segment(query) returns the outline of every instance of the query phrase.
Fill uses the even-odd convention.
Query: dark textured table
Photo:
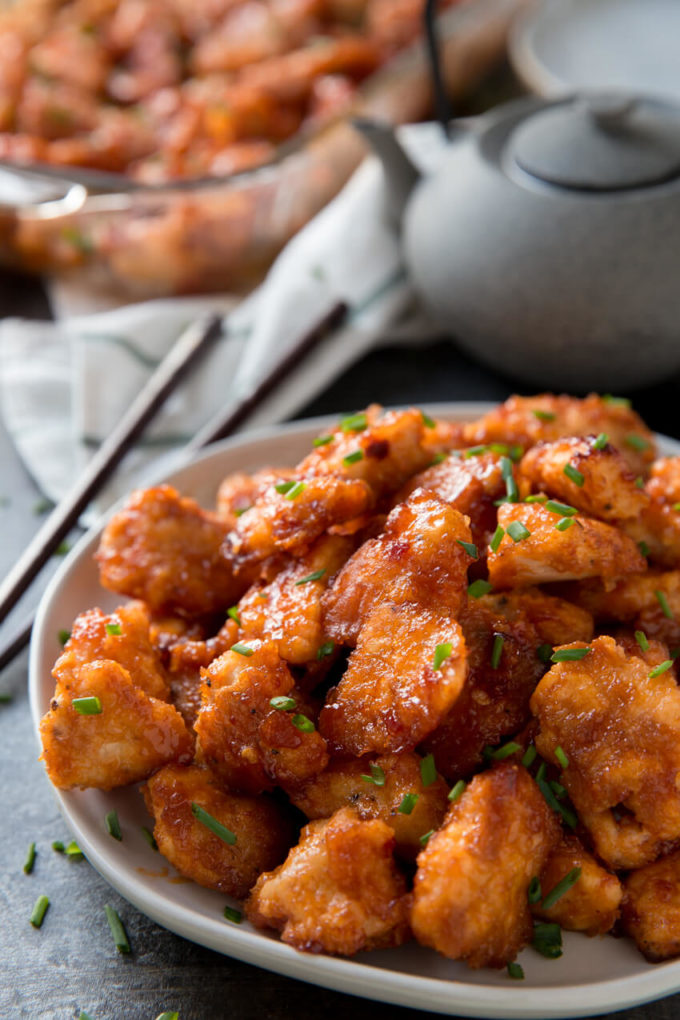
[[[165,1010],[178,1010],[181,1020],[277,1020],[323,1016],[325,1020],[351,1016],[356,1020],[422,1020],[432,1014],[384,1005],[317,988],[233,960],[192,944],[160,928],[115,894],[86,861],[74,862],[50,850],[52,840],[69,838],[40,763],[26,696],[27,656],[25,652],[0,678],[0,691],[13,693],[13,701],[0,705],[1,872],[0,877],[0,1020],[69,1020],[85,1010],[96,1020],[152,1020]],[[386,349],[367,356],[304,410],[306,414],[346,411],[375,400],[389,404],[447,400],[504,399],[517,385],[472,363],[444,340],[425,349]],[[33,512],[38,495],[0,426],[0,569],[7,569],[41,521]],[[637,394],[634,402],[654,429],[679,437],[678,379]],[[0,313],[44,317],[49,313],[40,288],[23,277],[0,276]],[[624,1020],[669,1020],[680,1015],[680,995],[616,1014]],[[124,918],[134,951],[130,958],[121,957],[114,947],[102,910],[109,901]],[[10,632],[36,602],[46,578],[40,580],[13,613],[3,633]],[[41,930],[33,930],[28,921],[35,898],[45,892],[52,902]],[[33,873],[26,877],[21,871],[29,842],[37,843],[38,855]]]

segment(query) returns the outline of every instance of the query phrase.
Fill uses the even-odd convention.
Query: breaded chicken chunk
[[[209,769],[195,765],[187,766],[170,765],[161,769],[145,784],[144,795],[147,807],[154,820],[153,833],[160,851],[181,874],[206,887],[218,890],[239,899],[245,897],[261,872],[276,866],[284,859],[294,837],[294,830],[290,820],[276,802],[265,795],[257,798],[226,793],[220,787]],[[205,824],[195,806],[206,812],[236,838],[230,844],[217,835]]]
[[[623,892],[619,879],[600,865],[574,835],[565,835],[559,845],[551,855],[540,874],[541,898],[532,908],[533,915],[545,921],[556,923],[566,930],[584,932],[591,936],[605,933],[611,930],[618,918]],[[542,906],[543,902],[574,869],[580,869],[580,876],[554,903],[546,908]]]
[[[145,601],[153,611],[197,616],[225,609],[235,603],[248,586],[248,578],[236,578],[231,563],[220,551],[228,528],[214,515],[204,510],[192,499],[183,497],[171,486],[163,485],[155,488],[133,492],[125,507],[114,515],[104,530],[96,557],[100,570],[100,579],[104,587]]]
[[[295,688],[294,680],[286,664],[280,657],[275,642],[252,641],[247,645],[240,643],[213,661],[203,674],[202,703],[195,725],[204,759],[229,789],[255,794],[272,788],[279,783],[292,784],[303,781],[323,770],[329,761],[326,743],[307,715],[309,708]],[[272,705],[272,698],[286,701]]]
[[[93,787],[105,790],[146,779],[161,766],[173,762],[189,763],[193,753],[193,741],[179,713],[170,705],[146,694],[132,682],[129,672],[114,660],[96,660],[82,665],[66,679],[59,681],[49,711],[42,719],[40,729],[43,751],[42,756],[50,779],[58,788]],[[74,699],[98,699],[100,710],[94,714],[81,714],[72,704]]]
[[[535,783],[522,766],[505,762],[474,777],[458,801],[452,805],[443,827],[430,838],[420,855],[414,883],[411,923],[417,940],[450,958],[464,960],[473,968],[485,966],[502,967],[512,960],[531,938],[532,924],[527,895],[531,879],[541,872],[559,840],[559,826]]]
[[[626,655],[611,637],[603,636],[592,641],[585,656],[574,661],[558,661],[542,679],[531,699],[531,708],[541,724],[535,745],[544,759],[560,767],[559,747],[569,763],[560,776],[584,825],[588,829],[598,856],[613,868],[636,868],[655,859],[665,841],[680,838],[680,693],[672,670],[656,673],[640,658]],[[576,653],[578,645],[565,646],[570,653]]]
[[[597,621],[611,621],[632,622],[641,614],[657,608],[661,609],[661,601],[666,603],[670,614],[667,618],[680,617],[680,570],[664,572],[650,570],[643,574],[639,573],[620,579],[613,587],[605,588],[598,580],[590,580],[575,584],[566,585],[561,590],[567,599],[574,601],[591,613]]]
[[[498,523],[506,531],[496,552],[490,551],[488,559],[489,581],[497,588],[516,587],[597,576],[607,582],[625,575],[645,570],[645,562],[635,542],[614,526],[580,514],[564,518],[539,504],[507,503],[498,508]],[[563,531],[556,526],[562,518],[571,522]],[[516,528],[519,537],[511,537]]]
[[[265,468],[251,475],[244,473],[235,473],[228,476],[221,482],[217,492],[216,511],[217,515],[226,525],[230,529],[235,527],[239,518],[265,491],[278,483],[288,481],[293,475],[292,469],[282,468],[278,469],[270,468]]]
[[[283,941],[299,950],[351,956],[360,951],[401,945],[409,936],[406,884],[393,859],[394,836],[392,830],[380,819],[363,820],[350,808],[342,808],[331,819],[310,822],[302,831],[300,843],[291,850],[285,862],[276,869],[260,876],[246,904],[247,917],[256,927],[280,930]]]
[[[547,643],[554,646],[575,641],[589,642],[592,638],[594,625],[592,615],[586,610],[564,599],[546,593],[537,588],[524,588],[524,589],[490,593],[476,600],[476,606],[485,607],[512,623],[518,618],[528,620],[535,629],[540,643]]]
[[[455,615],[461,604],[467,581],[467,570],[473,558],[461,543],[470,543],[471,535],[467,518],[426,490],[418,489],[406,501],[393,509],[380,536],[364,543],[342,569],[323,599],[325,632],[337,642],[353,646],[375,607],[384,602],[421,604],[429,609]]]
[[[411,603],[398,604],[384,603],[374,609],[361,631],[356,648],[349,658],[347,668],[337,687],[330,690],[319,720],[320,730],[336,753],[358,756],[369,753],[386,753],[412,749],[436,728],[461,692],[466,673],[466,650],[461,628],[455,620]]]
[[[402,856],[414,858],[421,849],[420,837],[425,832],[438,828],[442,822],[448,806],[448,785],[438,776],[425,787],[422,776],[420,756],[409,752],[398,754],[332,761],[326,770],[297,787],[288,790],[292,803],[306,814],[309,819],[327,818],[344,806],[351,806],[362,819],[380,818],[393,830],[396,841],[396,849]]]
[[[649,503],[637,520],[628,524],[626,530],[634,538],[646,547],[645,552],[652,562],[662,567],[673,568],[680,565],[680,505],[678,493],[680,493],[680,458],[662,458],[653,463],[651,476],[647,482],[645,488]]]
[[[622,926],[624,931],[633,938],[641,953],[652,963],[680,956],[680,851],[676,851],[659,860],[632,872],[624,881],[624,897],[622,909]]]
[[[201,704],[201,671],[238,641],[239,627],[235,620],[228,618],[217,633],[210,638],[181,640],[174,644],[169,652],[167,669],[170,683],[171,700],[180,712],[188,726],[193,727]]]
[[[137,601],[124,605],[107,615],[97,608],[84,612],[77,617],[63,652],[54,666],[53,675],[57,681],[65,682],[74,676],[82,665],[95,660],[111,660],[117,662],[127,670],[134,685],[153,697],[168,701],[169,689],[167,676],[159,658],[150,641],[150,623],[148,610],[142,602]]]

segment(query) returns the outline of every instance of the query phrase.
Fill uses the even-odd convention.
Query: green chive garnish
[[[459,539],[458,538],[457,542],[470,556],[474,558],[478,558],[478,550],[476,544],[467,542]]]
[[[673,666],[673,660],[668,659],[670,660],[666,660],[654,668],[649,674],[649,678],[653,679],[663,674]]]
[[[63,853],[65,849],[65,845],[62,841],[56,840],[58,841],[53,841],[51,845],[52,849],[56,852]]]
[[[630,434],[625,437],[624,441],[630,448],[640,452],[647,450],[650,446],[650,442],[646,439],[636,434]]]
[[[335,644],[333,640],[328,640],[321,645],[317,653],[317,660],[320,660],[329,655],[332,654],[335,648]]]
[[[537,647],[536,652],[537,656],[542,662],[546,663],[550,661],[553,650],[553,646],[546,643],[541,645]]]
[[[363,459],[364,455],[363,450],[359,449],[347,455],[342,458],[344,464],[350,465],[359,461]]]
[[[578,509],[562,502],[552,500],[548,500],[545,504],[545,509],[562,516],[573,516],[578,513]]]
[[[254,650],[250,647],[242,643],[237,643],[232,645],[230,650],[238,654],[246,657],[250,657],[254,654]]]
[[[540,880],[538,876],[534,876],[531,880],[528,889],[527,896],[529,904],[535,904],[541,899],[542,893]]]
[[[325,568],[318,570],[313,572],[299,580],[295,582],[295,586],[299,586],[315,581],[319,580],[326,572]]]
[[[121,628],[120,624],[116,623],[109,623],[105,625],[106,632],[110,635],[115,636],[119,636],[121,633]]]
[[[643,489],[644,487],[644,480],[641,476],[637,476],[634,483],[636,488],[639,489]]]
[[[464,455],[465,459],[467,459],[484,454],[488,448],[485,444],[480,444],[469,448],[464,451]]]
[[[156,1020],[179,1020],[179,1012],[175,1011],[165,1011],[156,1018]]]
[[[468,595],[473,598],[479,598],[487,594],[494,589],[491,583],[482,579],[477,579],[468,586],[467,591]]]
[[[555,757],[562,768],[565,769],[569,766],[569,761],[567,756],[561,746],[557,745],[554,750]]]
[[[420,843],[423,848],[426,846],[429,840],[434,833],[433,828],[420,837],[419,840]]]
[[[452,644],[447,642],[447,643],[438,644],[435,649],[433,664],[433,669],[436,671],[440,670],[444,661],[451,656],[453,648]]]
[[[434,783],[437,778],[437,771],[433,755],[430,753],[420,760],[420,770],[422,785],[426,788]]]
[[[321,447],[333,442],[334,436],[330,434],[327,434],[322,436],[318,437],[313,440],[313,447]]]
[[[448,795],[448,799],[452,804],[459,800],[466,787],[466,780],[460,779],[455,784],[450,791]]]
[[[90,1014],[85,1011],[81,1010],[81,1011],[79,1015],[78,1020],[94,1020],[94,1019]]]
[[[305,715],[300,713],[293,716],[291,720],[292,724],[301,732],[313,732],[315,728],[314,722]]]
[[[192,801],[191,806],[192,813],[196,819],[228,845],[235,845],[237,841],[237,837],[232,831],[222,824],[201,806]]]
[[[90,696],[73,699],[71,705],[78,714],[85,715],[92,715],[101,714],[102,708],[100,699],[96,696]]]
[[[555,529],[562,532],[568,530],[573,524],[575,520],[571,517],[562,517],[555,525]]]
[[[680,658],[680,647],[673,649],[670,654],[671,654],[671,659],[676,660],[679,656]]]
[[[521,521],[515,520],[508,525],[506,530],[508,534],[515,543],[519,542],[529,537],[531,533]]]
[[[289,711],[297,707],[297,703],[295,699],[287,696],[276,696],[271,698],[269,704],[278,711]]]
[[[341,420],[340,425],[341,430],[346,433],[351,432],[359,432],[365,430],[367,427],[367,418],[364,412],[347,416]]]
[[[53,555],[62,557],[66,555],[70,551],[71,545],[66,541],[62,541],[55,550]]]
[[[638,541],[638,547],[640,552],[644,557],[648,557],[650,553],[649,545],[643,540]]]
[[[24,874],[29,874],[33,871],[36,855],[36,846],[35,842],[30,842],[26,859],[23,868]]]
[[[556,781],[551,780],[549,784],[553,792],[558,799],[563,799],[567,794],[566,788]]]
[[[654,593],[661,607],[664,616],[669,619],[673,619],[673,614],[669,606],[665,593],[657,589]]]
[[[303,492],[306,487],[306,482],[298,481],[285,493],[285,498],[289,500],[293,500]]]
[[[567,807],[559,802],[545,777],[546,769],[545,761],[539,768],[535,778],[541,792],[549,807],[562,816],[565,822],[572,828],[576,828],[577,824],[577,819],[575,814]]]
[[[251,509],[251,506],[246,506],[248,507],[241,508],[234,510],[234,514],[236,518],[240,518],[241,516],[247,512],[247,510]]]
[[[39,516],[49,512],[53,509],[55,505],[52,500],[44,497],[34,503],[32,510],[33,514]]]
[[[379,766],[373,763],[369,764],[370,775],[361,775],[361,779],[366,782],[370,783],[379,787],[383,787],[385,784],[385,775],[383,769]]]
[[[507,972],[510,978],[517,980],[523,980],[525,976],[522,966],[516,962],[511,962],[507,964]]]
[[[536,923],[534,926],[533,939],[531,943],[532,947],[543,956],[553,959],[559,958],[562,954],[562,933],[559,925],[547,923]]]
[[[507,457],[501,457],[500,462],[502,476],[506,484],[506,498],[508,502],[517,502],[519,497],[519,493],[513,472],[512,461]]]
[[[581,876],[582,870],[580,867],[575,867],[568,872],[543,899],[541,906],[543,910],[548,910],[578,881]]]
[[[537,752],[535,747],[532,743],[527,748],[521,760],[521,764],[528,769],[533,763],[537,756]]]
[[[9,692],[0,692],[0,704],[10,704],[13,700],[13,695]]]
[[[498,549],[503,537],[505,533],[504,529],[501,525],[497,525],[496,529],[489,545],[490,550],[494,553],[496,553]]]
[[[497,669],[499,665],[502,653],[504,642],[504,638],[502,634],[495,634],[494,636],[491,657],[491,666],[493,669]]]
[[[675,503],[672,505],[672,509],[676,512],[680,512],[680,503]]]
[[[104,908],[115,946],[121,954],[129,954],[131,949],[126,932],[120,917],[115,909],[107,904]]]
[[[435,428],[436,424],[434,420],[423,412],[421,412],[423,424],[428,428]]]
[[[601,400],[609,405],[614,407],[629,408],[631,407],[631,402],[629,398],[617,397],[610,394],[605,394],[601,396]]]
[[[448,459],[448,454],[444,452],[438,452],[434,457],[429,466],[432,467],[437,465],[443,462]]]
[[[108,833],[115,839],[122,842],[122,835],[118,816],[116,811],[112,809],[105,817],[105,822]]]
[[[76,841],[72,840],[64,847],[64,853],[70,858],[74,860],[81,860],[84,858],[84,854]]]
[[[242,912],[232,907],[226,906],[224,909],[224,917],[233,923],[237,924],[241,924],[243,916]]]
[[[153,851],[158,852],[159,848],[155,837],[149,828],[145,826],[141,826],[141,831],[145,839]]]
[[[42,924],[49,905],[49,898],[45,895],[40,895],[37,899],[30,917],[30,922],[33,927],[40,928]]]
[[[227,614],[230,618],[236,622],[239,627],[241,626],[241,621],[238,612],[238,606],[232,606],[227,610]]]
[[[406,794],[405,794],[400,804],[397,809],[398,812],[407,815],[411,814],[418,800],[418,795],[411,792]]]
[[[533,409],[532,414],[539,420],[543,422],[550,422],[554,421],[556,417],[555,413],[542,410],[538,409]]]
[[[637,642],[642,651],[645,652],[649,650],[649,642],[646,635],[644,631],[636,630],[634,635]]]
[[[587,656],[591,650],[590,646],[583,648],[568,648],[555,651],[549,659],[554,663],[573,661],[579,661]]]
[[[542,504],[547,503],[547,496],[540,494],[532,494],[525,498],[524,502],[528,504]]]
[[[512,741],[500,747],[495,749],[487,745],[484,749],[484,756],[497,761],[501,761],[515,753],[522,750],[522,746]]]
[[[296,483],[292,480],[278,482],[274,487],[277,493],[284,495],[288,493],[292,489]]]
[[[608,443],[609,439],[608,435],[603,432],[598,435],[593,444],[593,450],[601,450],[605,448]]]
[[[564,466],[563,471],[564,475],[568,477],[571,481],[579,487],[583,487],[585,480],[584,475],[569,463]]]

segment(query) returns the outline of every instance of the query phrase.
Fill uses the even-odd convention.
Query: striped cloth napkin
[[[415,341],[431,337],[436,331],[417,307],[412,288],[404,270],[397,237],[382,215],[382,169],[375,159],[367,159],[338,197],[294,238],[277,259],[263,283],[240,304],[226,296],[166,299],[82,312],[93,300],[77,289],[53,283],[50,294],[56,322],[5,319],[0,325],[0,404],[5,423],[29,471],[45,494],[55,502],[67,491],[93,450],[117,421],[177,337],[192,320],[209,311],[224,313],[222,336],[173,394],[99,498],[95,510],[101,511],[132,486],[135,480],[158,456],[179,448],[215,413],[253,391],[265,371],[340,298],[351,308],[345,324],[322,342],[250,418],[244,427],[277,423],[292,416],[368,350],[384,342]],[[438,126],[425,124],[403,128],[401,138],[416,163],[431,170],[444,149]]]

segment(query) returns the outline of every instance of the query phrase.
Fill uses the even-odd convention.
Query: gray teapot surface
[[[571,391],[629,389],[657,382],[680,369],[680,106],[661,99],[589,92],[549,102],[532,98],[512,102],[458,128],[435,174],[421,177],[389,127],[366,121],[356,123],[384,164],[389,210],[401,223],[405,261],[424,306],[471,355],[534,386]]]

